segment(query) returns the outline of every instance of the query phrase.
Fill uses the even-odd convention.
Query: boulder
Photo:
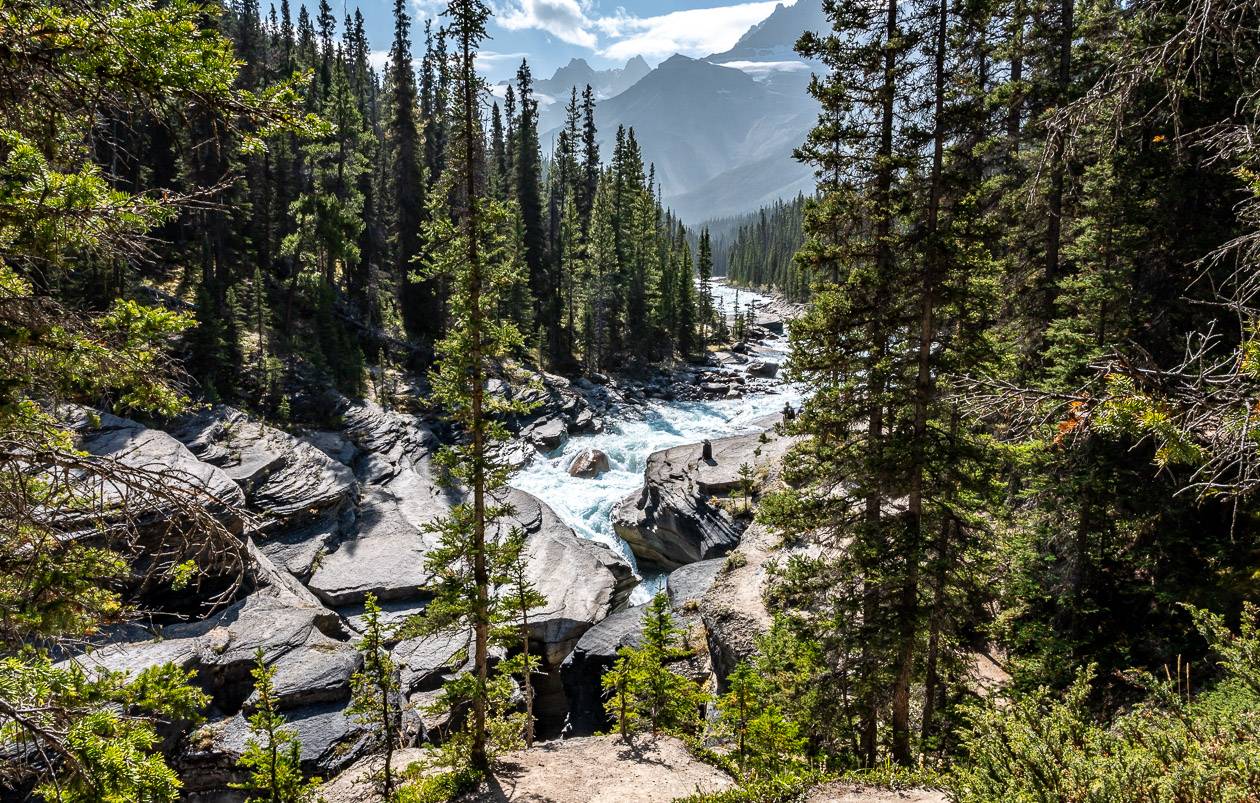
[[[316,446],[249,417],[234,408],[220,405],[180,420],[171,433],[201,459],[222,468],[243,490],[250,508],[260,517],[260,549],[279,565],[300,577],[309,577],[321,555],[332,548],[353,523],[357,484],[352,470]],[[339,449],[343,452],[349,445],[347,441]]]
[[[567,438],[568,430],[563,417],[558,416],[540,419],[523,431],[522,435],[534,445],[539,451],[544,453],[553,451],[561,446]]]
[[[695,464],[699,459],[700,445],[690,445],[656,452],[649,457],[645,471],[645,482],[642,490],[631,494],[613,509],[613,523],[616,533],[628,543],[641,565],[669,569],[697,561],[724,555],[738,544],[742,525],[700,492],[695,483]]]
[[[590,449],[578,454],[569,465],[568,472],[571,476],[581,478],[593,478],[604,472],[609,470],[610,466],[607,454],[597,449]]]
[[[602,432],[604,428],[604,421],[596,416],[589,407],[584,407],[574,415],[572,421],[568,426],[569,432],[573,434],[590,433],[597,433]]]
[[[756,361],[749,364],[746,369],[748,374],[752,376],[764,378],[773,378],[777,376],[780,367],[778,363],[768,360]]]

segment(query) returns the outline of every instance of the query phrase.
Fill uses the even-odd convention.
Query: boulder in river
[[[579,453],[571,462],[568,469],[570,476],[581,478],[593,478],[610,469],[608,455],[599,449],[590,449]]]
[[[780,367],[778,363],[768,360],[751,362],[746,369],[748,374],[752,376],[764,378],[773,378],[777,376]]]
[[[731,516],[719,502],[741,486],[740,469],[745,463],[760,471],[778,463],[792,441],[769,432],[734,436],[710,441],[710,458],[705,460],[703,444],[691,444],[655,452],[648,459],[643,490],[630,495],[613,510],[613,522],[616,533],[626,541],[640,561],[648,565],[670,568],[724,555],[738,544],[744,524]]]

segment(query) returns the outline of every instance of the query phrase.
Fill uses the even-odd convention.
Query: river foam
[[[540,455],[510,479],[509,484],[542,500],[580,536],[607,544],[620,552],[637,569],[636,561],[627,544],[614,532],[611,519],[613,508],[625,497],[642,489],[647,459],[653,452],[702,440],[756,431],[756,420],[782,410],[786,402],[798,408],[802,397],[799,388],[784,384],[774,393],[753,393],[742,398],[713,401],[651,401],[643,405],[627,405],[606,416],[604,433],[571,437],[562,447],[547,455]],[[567,470],[575,455],[594,448],[608,454],[610,469],[594,479],[572,478]],[[777,338],[757,346],[757,356],[781,362],[787,351],[787,338]],[[663,575],[652,574],[634,591],[631,603],[646,602],[663,581]],[[741,290],[741,303],[766,300],[764,296]],[[713,293],[733,296],[735,291],[722,285]]]

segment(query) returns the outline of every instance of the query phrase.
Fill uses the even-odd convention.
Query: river
[[[611,514],[618,502],[642,488],[644,467],[649,456],[659,450],[712,438],[756,431],[755,420],[781,410],[787,401],[798,407],[801,400],[800,388],[780,383],[773,392],[751,393],[741,398],[712,401],[651,401],[644,404],[626,405],[607,414],[604,433],[571,437],[563,446],[549,454],[539,456],[509,479],[509,484],[542,500],[580,536],[602,542],[618,550],[638,569],[629,547],[613,530]],[[608,455],[610,470],[593,479],[573,478],[566,471],[574,456],[587,449],[600,449]],[[782,363],[787,353],[787,337],[778,337],[749,348],[752,356]],[[631,595],[632,605],[647,601],[663,582],[664,574],[649,574]],[[718,282],[712,294],[728,312],[733,310],[736,290]],[[768,302],[766,296],[740,289],[740,305]]]

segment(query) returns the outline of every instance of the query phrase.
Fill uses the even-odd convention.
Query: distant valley
[[[814,66],[802,60],[792,49],[801,32],[826,27],[821,5],[817,0],[800,0],[792,6],[779,5],[767,19],[749,29],[731,49],[698,60],[675,54],[653,69],[641,58],[633,58],[621,69],[595,70],[582,59],[574,59],[548,79],[537,80],[534,87],[540,102],[540,128],[544,151],[549,150],[563,121],[564,107],[573,88],[579,92],[589,83],[597,96],[597,122],[606,159],[618,125],[634,129],[646,161],[654,163],[664,202],[689,224],[741,214],[812,188],[812,170],[791,157],[815,122],[819,105],[806,91]]]

